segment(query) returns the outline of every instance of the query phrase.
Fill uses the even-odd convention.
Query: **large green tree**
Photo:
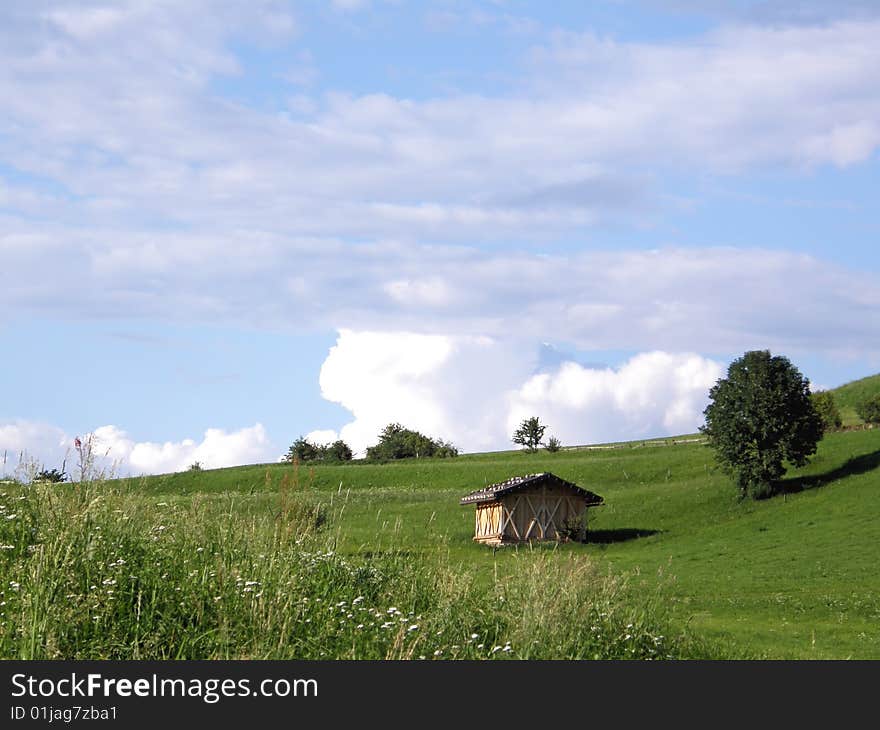
[[[540,444],[547,426],[541,424],[538,417],[535,416],[524,419],[516,430],[511,438],[514,443],[524,446],[529,451],[535,451]]]
[[[785,356],[774,356],[768,351],[749,351],[732,363],[727,373],[710,391],[710,402],[704,412],[706,423],[701,429],[707,436],[720,464],[734,476],[741,496],[760,498],[777,493],[786,462],[801,467],[815,451],[824,429],[821,417],[816,411],[810,396],[809,382]]]

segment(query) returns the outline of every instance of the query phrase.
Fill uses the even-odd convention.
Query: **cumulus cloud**
[[[330,429],[317,429],[306,434],[305,439],[311,443],[317,445],[323,445],[330,444],[336,441],[339,437],[338,433],[334,430]]]
[[[695,354],[679,354],[655,351],[636,355],[617,369],[590,369],[573,362],[566,362],[553,372],[537,374],[524,383],[511,397],[506,423],[509,433],[525,418],[539,414],[543,423],[549,424],[548,437],[551,433],[567,444],[606,442],[694,432],[703,422],[703,411],[708,401],[708,391],[724,373],[722,364]]]
[[[398,422],[432,436],[448,439],[467,451],[511,448],[510,435],[523,418],[536,415],[552,426],[552,433],[569,445],[690,432],[700,427],[709,389],[723,373],[721,364],[697,355],[654,352],[637,355],[617,369],[591,369],[567,360],[548,372],[534,373],[539,357],[538,350],[521,343],[476,337],[403,333],[342,331],[322,368],[320,381],[324,397],[349,409],[354,417],[339,433],[358,453],[376,442],[378,433],[389,422]]]
[[[532,370],[536,358],[530,351],[519,351],[514,343],[503,343],[487,337],[451,335],[428,335],[400,332],[357,332],[343,329],[323,365],[320,374],[321,392],[326,399],[340,404],[352,412],[354,419],[340,429],[340,435],[357,453],[376,443],[378,434],[387,423],[397,422],[437,438],[449,439],[471,451],[498,447],[506,394]]]
[[[36,460],[47,468],[60,468],[68,451],[68,439],[62,430],[49,424],[22,420],[18,420],[0,425],[0,477],[11,477],[24,470]]]
[[[205,468],[215,468],[276,460],[277,455],[263,425],[259,424],[231,432],[220,429],[207,429],[201,441],[187,439],[177,442],[137,442],[123,430],[113,425],[102,426],[80,437],[83,442],[90,441],[96,469],[108,475],[119,476],[166,473],[184,470],[197,461]],[[22,421],[0,425],[0,455],[5,451],[10,455],[6,473],[13,473],[17,465],[12,463],[12,455],[24,450],[26,459],[50,468],[60,468],[65,459],[68,473],[76,476],[77,456],[73,437],[52,425]]]

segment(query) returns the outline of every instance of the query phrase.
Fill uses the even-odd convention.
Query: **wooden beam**
[[[553,511],[549,515],[547,522],[548,527],[552,525],[558,536],[559,531],[555,523],[554,518],[555,515],[564,498],[565,497],[559,497],[556,499],[556,503]]]
[[[518,495],[511,509],[507,509],[503,502],[501,503],[504,517],[501,527],[500,534],[503,539],[508,524],[512,527],[513,531],[518,541],[524,539],[520,536],[513,518],[513,516],[520,503],[521,498]]]

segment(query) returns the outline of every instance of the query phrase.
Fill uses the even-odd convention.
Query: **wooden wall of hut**
[[[482,542],[501,542],[501,528],[503,516],[502,505],[500,502],[488,502],[490,503],[478,504],[476,508],[475,540]]]
[[[501,498],[503,513],[503,531],[501,537],[502,541],[526,541],[532,539],[560,539],[562,535],[561,531],[566,524],[583,518],[586,507],[585,500],[581,497],[573,495],[570,490],[562,486],[544,486],[529,490],[521,490]]]

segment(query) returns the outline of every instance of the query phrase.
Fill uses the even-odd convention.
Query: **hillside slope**
[[[840,410],[845,425],[851,425],[863,423],[856,413],[856,406],[862,401],[880,393],[880,374],[875,374],[840,386],[831,391]]]
[[[481,454],[445,460],[408,460],[383,465],[353,464],[298,469],[294,483],[331,505],[327,530],[341,552],[364,557],[393,549],[413,556],[446,553],[461,571],[480,581],[501,580],[515,568],[523,547],[495,551],[473,543],[473,508],[462,508],[457,501],[467,491],[514,475],[550,471],[604,496],[607,506],[591,511],[589,543],[546,547],[630,577],[632,587],[640,591],[661,590],[680,623],[749,654],[777,658],[880,658],[880,573],[876,570],[880,541],[880,431],[829,433],[810,465],[787,475],[788,495],[760,502],[738,501],[731,480],[715,466],[711,449],[697,443],[645,448],[638,442],[610,450]],[[262,509],[270,520],[274,503],[283,498],[280,481],[294,471],[290,465],[276,464],[131,480],[128,485],[152,503],[235,497],[239,509]]]

